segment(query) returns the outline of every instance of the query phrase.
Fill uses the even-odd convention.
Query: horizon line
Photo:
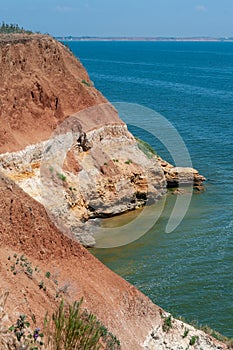
[[[119,40],[138,41],[136,40],[143,41],[152,41],[165,40],[172,41],[185,40],[212,41],[233,41],[233,36],[223,36],[225,37],[219,36],[221,37],[213,36],[183,36],[185,37],[179,36],[150,36],[152,37],[146,36],[95,36],[85,35],[81,36],[67,35],[60,35],[54,37],[59,39],[76,40]]]

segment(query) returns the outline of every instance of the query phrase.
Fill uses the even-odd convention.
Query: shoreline
[[[73,42],[81,41],[85,41],[106,42],[113,42],[111,41],[120,42],[233,42],[233,37],[226,38],[222,38],[200,37],[183,37],[185,38],[179,37],[175,38],[171,37],[94,37],[84,36],[80,37],[70,36],[56,36],[55,39],[59,41],[75,41]]]

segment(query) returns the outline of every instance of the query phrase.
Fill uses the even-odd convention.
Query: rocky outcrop
[[[158,162],[160,165],[164,173],[168,188],[174,188],[179,186],[181,187],[186,186],[190,186],[190,185],[199,190],[203,190],[203,182],[207,180],[204,176],[200,175],[198,171],[196,169],[187,167],[175,167],[161,158],[162,157],[158,157]]]
[[[72,134],[66,133],[66,126],[64,125],[54,133],[50,140],[30,146],[19,152],[8,153],[0,155],[2,171],[17,183],[22,189],[44,205],[58,224],[63,221],[84,245],[90,246],[95,243],[89,226],[84,224],[89,218],[100,218],[112,216],[138,208],[146,204],[148,200],[156,201],[166,192],[166,183],[164,175],[155,157],[150,159],[140,150],[136,141],[128,131],[123,123],[118,124],[111,122],[118,118],[115,110],[109,103],[95,107],[92,112],[94,116],[100,115],[101,122],[95,121],[95,128],[82,122],[84,112],[73,116],[78,127]],[[106,123],[104,116],[110,120]],[[76,125],[73,120],[72,125]]]

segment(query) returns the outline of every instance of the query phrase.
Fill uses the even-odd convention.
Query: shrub
[[[46,317],[45,321],[46,327],[45,333],[47,333],[47,342],[49,349],[60,350],[76,350],[80,349],[87,350],[100,350],[100,339],[102,337],[107,346],[106,349],[116,350],[119,349],[120,343],[118,339],[112,335],[107,330],[97,319],[94,315],[85,311],[81,311],[81,306],[83,299],[76,301],[70,306],[65,306],[64,301],[62,300],[56,312],[55,312],[50,320]]]
[[[76,301],[70,305],[65,305],[63,299],[50,319],[47,315],[44,320],[43,334],[39,328],[31,328],[26,315],[20,315],[16,322],[8,330],[3,327],[1,323],[5,315],[4,308],[8,293],[4,293],[0,298],[0,350],[20,350],[24,349],[29,350],[97,350],[101,349],[110,350],[121,350],[120,342],[94,315],[85,310],[81,310],[82,300]]]
[[[163,331],[167,333],[172,327],[172,317],[170,314],[168,317],[164,318],[164,322],[162,327]]]
[[[194,346],[192,345],[196,345],[195,344],[198,339],[198,336],[192,336],[190,340],[189,345]]]
[[[186,328],[185,328],[183,336],[183,338],[187,337],[187,336],[189,332],[190,331]]]

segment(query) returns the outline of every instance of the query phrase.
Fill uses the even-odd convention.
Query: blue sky
[[[233,36],[233,0],[129,0],[19,0],[10,0],[6,1],[0,0],[0,21],[16,23],[25,28],[44,33],[48,33],[55,36],[67,35],[80,36],[213,36],[224,37]]]

